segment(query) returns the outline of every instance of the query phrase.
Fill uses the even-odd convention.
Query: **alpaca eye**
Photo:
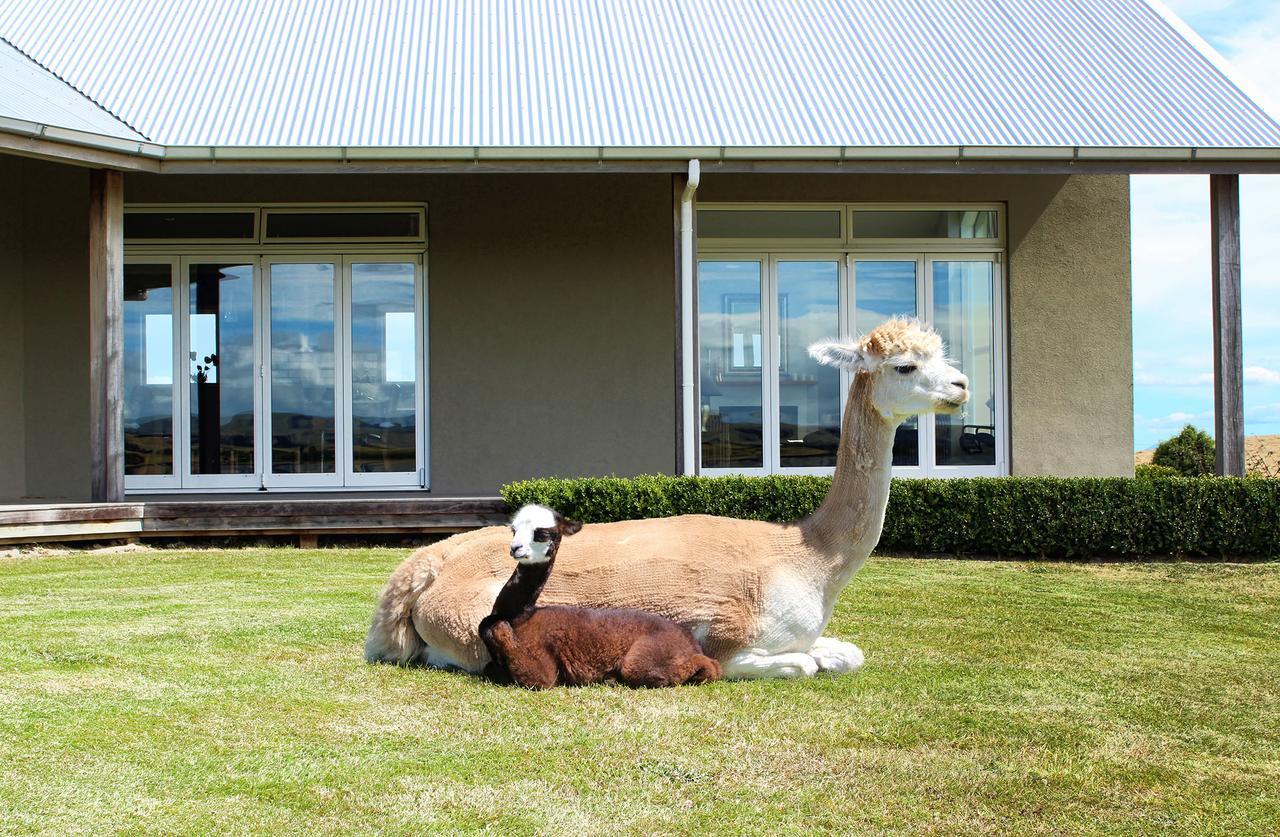
[[[533,535],[533,542],[545,542],[549,540],[549,531],[545,529],[536,529]]]
[[[895,368],[898,373],[905,375],[910,374],[917,370],[917,366],[913,364],[904,365],[896,366]]]

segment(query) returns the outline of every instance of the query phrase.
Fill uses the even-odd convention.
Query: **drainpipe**
[[[694,283],[695,279],[693,207],[694,197],[700,181],[700,162],[696,159],[690,159],[688,165],[687,181],[681,197],[680,212],[681,259],[681,285],[682,393],[682,412],[684,424],[683,441],[683,473],[692,474],[696,472],[696,450],[695,443],[698,425],[698,414],[695,396],[695,379],[696,369],[694,339]]]

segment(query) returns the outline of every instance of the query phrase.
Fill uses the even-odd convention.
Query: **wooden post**
[[[93,170],[90,175],[89,215],[90,369],[90,427],[91,499],[98,502],[119,502],[124,500],[123,409],[123,172],[109,170]]]
[[[1239,176],[1231,175],[1210,175],[1212,230],[1212,276],[1216,473],[1223,476],[1244,476],[1243,372],[1240,245]]]

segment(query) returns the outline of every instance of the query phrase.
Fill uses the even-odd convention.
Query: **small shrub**
[[[1140,464],[1135,467],[1135,477],[1139,479],[1157,479],[1183,476],[1175,469],[1164,465],[1148,464]]]
[[[1280,558],[1280,480],[1160,477],[1143,479],[1023,477],[948,479],[894,479],[879,548],[882,552],[1058,558],[1177,556]],[[568,516],[588,523],[697,513],[780,522],[794,521],[816,510],[831,484],[826,476],[777,476],[761,477],[646,476],[634,478],[539,479],[508,484],[502,496],[512,508],[531,502],[548,504]]]
[[[1187,424],[1179,434],[1158,444],[1153,456],[1152,464],[1174,469],[1181,475],[1191,477],[1213,475],[1215,470],[1215,442],[1207,433]]]

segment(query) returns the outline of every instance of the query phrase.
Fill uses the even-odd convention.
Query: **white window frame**
[[[788,209],[807,210],[841,208],[844,234],[841,243],[815,243],[811,240],[745,239],[698,239],[697,261],[756,261],[762,264],[761,291],[762,326],[767,333],[762,340],[763,410],[762,432],[765,443],[762,467],[742,469],[702,467],[701,394],[697,394],[695,415],[685,417],[683,432],[694,436],[696,457],[695,473],[707,475],[832,474],[835,468],[780,468],[778,409],[780,382],[774,357],[780,333],[777,308],[777,264],[781,261],[839,261],[840,274],[840,336],[852,340],[857,299],[855,261],[915,261],[917,317],[929,324],[933,318],[932,263],[939,261],[988,261],[992,264],[995,365],[996,413],[997,426],[994,465],[936,465],[936,429],[934,416],[922,416],[918,428],[918,465],[893,467],[894,477],[939,477],[999,476],[1009,474],[1010,439],[1006,294],[1003,275],[1006,211],[1002,203],[927,203],[893,202],[835,204],[775,203],[700,203],[697,209],[730,210]],[[995,210],[999,237],[995,239],[855,239],[851,236],[854,210]],[[695,381],[701,381],[700,310],[694,316],[694,353],[698,367]],[[842,419],[852,378],[847,371],[841,371],[841,410]]]
[[[275,239],[258,245],[248,240],[170,239],[126,242],[125,264],[169,264],[174,300],[173,473],[161,476],[125,476],[126,492],[133,494],[180,493],[238,493],[261,490],[302,492],[430,490],[429,334],[425,204],[381,203],[331,204],[299,203],[261,203],[253,204],[129,204],[125,212],[160,212],[187,211],[195,213],[254,211],[257,241],[265,242],[265,212],[275,209],[338,212],[418,211],[420,235],[412,241],[386,238],[370,239],[324,238],[311,243]],[[270,265],[282,263],[332,263],[335,267],[335,320],[338,369],[336,398],[337,468],[335,474],[274,474],[270,472]],[[189,274],[191,264],[235,262],[254,266],[254,363],[257,373],[254,391],[254,473],[250,475],[191,475],[189,351]],[[414,472],[356,473],[353,469],[353,441],[351,437],[351,360],[350,323],[351,265],[378,262],[413,263],[415,274],[416,409],[416,468]]]
[[[155,255],[151,256],[130,255],[124,258],[124,264],[168,265],[170,270],[172,305],[172,336],[173,382],[171,386],[171,434],[172,450],[171,473],[166,475],[126,475],[125,480],[129,490],[142,489],[169,491],[180,488],[181,482],[180,439],[179,432],[181,424],[182,403],[177,391],[177,381],[184,381],[189,369],[188,357],[180,338],[180,324],[183,318],[182,297],[180,290],[181,278],[181,259],[176,256]]]
[[[340,403],[347,424],[345,445],[339,447],[345,487],[396,488],[428,488],[430,450],[428,443],[429,413],[428,359],[426,348],[429,344],[429,324],[427,318],[427,283],[423,256],[412,258],[400,255],[371,255],[345,256],[342,261],[342,277],[343,313],[346,323],[341,332],[342,348],[342,364]],[[353,365],[351,333],[352,266],[356,264],[383,263],[403,263],[412,261],[415,268],[415,346],[416,364],[415,405],[418,410],[415,429],[417,453],[415,472],[368,473],[354,471],[354,441],[352,437],[351,410],[353,383]]]
[[[181,315],[175,328],[182,364],[174,374],[180,401],[180,431],[176,436],[181,452],[179,469],[181,490],[229,489],[243,491],[260,488],[264,462],[260,416],[262,412],[262,327],[261,306],[263,278],[261,259],[255,254],[241,253],[198,253],[182,256],[179,289]],[[253,269],[253,305],[254,309],[253,336],[254,369],[258,371],[253,390],[254,412],[254,470],[247,474],[192,474],[191,466],[190,346],[190,281],[190,266],[198,264],[232,264],[250,264]],[[125,489],[133,490],[128,483]]]
[[[768,295],[775,284],[771,279],[772,270],[770,259],[766,254],[738,252],[724,253],[716,252],[713,257],[699,261],[756,262],[760,263],[760,312],[762,332],[761,343],[761,387],[762,435],[763,452],[761,466],[748,468],[702,468],[701,393],[699,384],[697,420],[687,432],[695,432],[698,472],[710,476],[734,475],[763,476],[771,473],[771,464],[777,460],[777,453],[770,454],[768,440],[776,437],[776,373],[774,384],[770,385],[770,371],[776,352],[774,342],[767,338],[776,331],[771,325],[775,306]],[[698,324],[701,318],[700,313],[695,318],[695,341],[697,348],[698,379],[700,382],[701,346]],[[769,436],[771,426],[775,437]]]
[[[272,256],[261,259],[261,294],[259,304],[261,340],[259,381],[262,409],[257,418],[258,434],[262,448],[262,485],[267,488],[333,488],[342,486],[341,453],[346,421],[341,395],[342,379],[342,337],[346,325],[342,291],[343,279],[343,260],[318,254],[306,256]],[[333,344],[335,356],[334,385],[334,457],[332,473],[277,473],[273,471],[272,441],[273,437],[272,418],[273,363],[271,347],[272,331],[271,315],[272,269],[277,264],[327,264],[332,266],[334,303]]]

